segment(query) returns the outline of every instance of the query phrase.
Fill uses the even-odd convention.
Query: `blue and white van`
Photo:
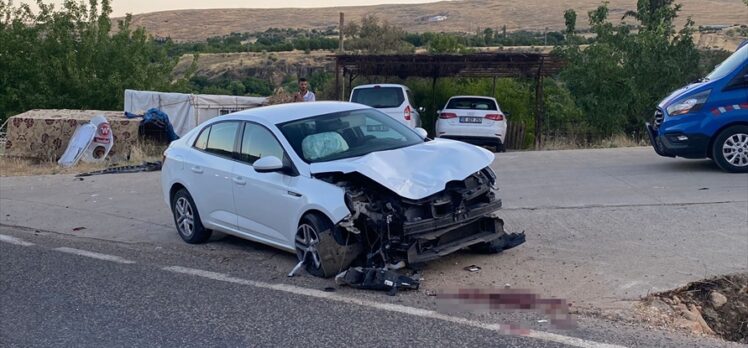
[[[655,113],[653,122],[646,125],[652,145],[660,156],[691,158],[711,158],[719,167],[728,172],[748,173],[748,45],[742,44],[735,52],[712,71],[709,75],[676,91],[660,102]]]

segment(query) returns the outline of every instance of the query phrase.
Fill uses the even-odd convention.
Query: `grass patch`
[[[636,147],[649,145],[645,139],[635,139],[629,136],[622,134],[617,134],[610,137],[596,140],[587,138],[583,135],[575,135],[561,136],[545,137],[542,150],[561,150],[584,149],[615,148]]]
[[[128,160],[115,162],[109,160],[99,163],[88,163],[81,161],[73,167],[65,168],[58,165],[55,159],[45,160],[37,160],[6,156],[0,153],[0,177],[43,175],[68,174],[77,174],[105,169],[109,167],[127,165],[138,165],[146,162],[161,161],[163,152],[168,145],[147,141],[141,141],[131,149]]]

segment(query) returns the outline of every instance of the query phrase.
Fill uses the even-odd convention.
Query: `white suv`
[[[366,105],[377,109],[412,128],[421,127],[421,122],[419,110],[415,107],[413,95],[412,91],[406,86],[397,84],[372,84],[357,86],[351,91],[350,102]]]
[[[443,110],[437,111],[439,117],[436,123],[436,137],[459,140],[477,145],[486,145],[495,147],[497,152],[505,152],[504,144],[507,127],[505,114],[501,110],[495,98],[479,96],[453,96],[446,104]]]

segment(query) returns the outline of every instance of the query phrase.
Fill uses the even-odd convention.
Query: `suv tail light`
[[[448,119],[455,118],[458,116],[454,113],[441,113],[439,117],[441,119]]]
[[[504,120],[504,115],[500,114],[488,114],[484,117],[490,120],[496,121],[500,121]]]
[[[408,104],[404,110],[404,119],[408,121],[410,121],[412,116],[412,113],[411,108]]]

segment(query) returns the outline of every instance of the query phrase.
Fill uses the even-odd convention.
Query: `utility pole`
[[[339,50],[341,54],[344,52],[344,36],[343,32],[344,24],[344,13],[340,11],[339,16],[340,14],[339,21]]]
[[[338,100],[343,101],[345,97],[345,71],[343,67],[342,68],[338,62],[336,65],[336,85],[339,89],[335,92],[338,94]],[[344,32],[343,34],[344,26],[344,13],[340,11],[339,16],[339,55],[344,54]],[[341,69],[343,74],[343,79],[341,84],[340,81]]]

